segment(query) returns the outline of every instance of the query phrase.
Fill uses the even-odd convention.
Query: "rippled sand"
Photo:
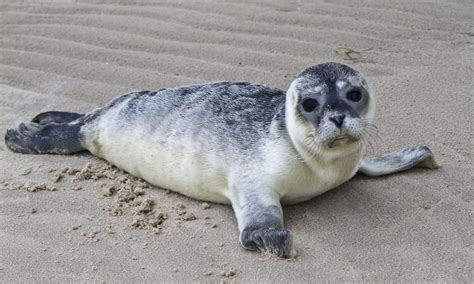
[[[238,230],[230,207],[212,204],[208,210],[199,202],[154,188],[146,188],[135,201],[121,201],[120,192],[108,196],[108,185],[127,176],[121,172],[112,178],[78,179],[67,168],[84,169],[89,162],[93,166],[106,167],[105,163],[87,154],[68,156],[41,156],[13,154],[2,142],[0,149],[0,282],[133,281],[219,281],[254,282],[373,281],[418,282],[422,281],[471,282],[473,265],[472,119],[473,59],[472,3],[468,1],[432,1],[426,4],[403,1],[297,1],[202,1],[122,1],[118,4],[93,1],[0,1],[0,133],[42,111],[57,110],[84,112],[100,106],[112,98],[132,90],[153,89],[184,84],[224,80],[250,81],[286,88],[296,74],[311,64],[327,61],[343,62],[365,72],[378,98],[377,123],[382,139],[374,141],[374,153],[420,143],[430,146],[444,167],[438,171],[419,170],[377,179],[359,177],[326,194],[303,204],[285,208],[286,224],[293,233],[298,257],[290,261],[270,259],[242,249],[238,243]],[[141,198],[154,200],[154,211],[168,216],[159,230],[135,227],[144,205],[135,202]],[[57,191],[31,189],[43,183]],[[198,219],[188,221],[183,216],[193,213]]]

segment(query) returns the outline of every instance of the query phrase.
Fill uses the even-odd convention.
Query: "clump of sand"
[[[22,173],[20,173],[21,176],[25,176],[30,174],[32,172],[32,168],[27,168],[29,169],[25,169]]]
[[[156,211],[154,200],[145,196],[145,189],[149,188],[149,185],[141,179],[134,177],[109,164],[103,163],[94,164],[88,163],[82,169],[66,168],[60,172],[74,176],[73,182],[91,180],[96,181],[102,179],[107,181],[101,185],[102,191],[102,195],[113,199],[111,205],[108,209],[109,214],[116,216],[122,216],[126,210],[135,216],[134,220],[130,225],[131,228],[140,229],[149,229],[157,233],[161,232],[164,221],[168,219],[167,213]]]
[[[61,170],[62,171],[52,170],[54,173],[55,171],[53,179],[56,177],[61,177],[65,175],[74,176],[73,181],[93,180],[95,181],[103,178],[110,179],[114,179],[120,172],[120,170],[107,163],[100,163],[94,164],[88,163],[82,168],[78,168],[66,167]]]
[[[28,182],[24,183],[10,182],[2,182],[1,181],[0,186],[2,189],[11,190],[25,190],[30,192],[47,191],[56,191],[59,189],[56,187],[52,186],[45,183],[40,183]]]
[[[204,210],[210,209],[211,207],[209,203],[205,202],[204,201],[201,205],[201,208]]]
[[[165,212],[158,212],[155,208],[155,201],[145,196],[145,189],[149,187],[147,183],[137,178],[128,175],[121,177],[109,184],[103,184],[102,187],[103,195],[107,197],[113,198],[112,204],[108,210],[110,215],[123,215],[124,211],[130,211],[135,217],[134,221],[129,225],[133,228],[142,229],[150,229],[157,233],[161,232],[163,222],[169,218]]]
[[[197,219],[197,218],[194,213],[187,212],[186,208],[184,204],[183,204],[180,203],[175,206],[176,212],[178,216],[176,219],[178,220],[185,221],[192,221]]]
[[[221,275],[219,276],[229,277],[227,278],[233,277],[237,274],[236,273],[234,269],[229,269],[227,270],[222,270],[219,274]]]

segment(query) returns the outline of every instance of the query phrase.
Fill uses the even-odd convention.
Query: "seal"
[[[39,114],[28,123],[22,123],[15,129],[8,129],[5,136],[6,145],[14,152],[33,154],[68,154],[87,150],[120,168],[155,185],[201,200],[231,204],[235,212],[240,232],[240,243],[245,249],[267,252],[283,257],[289,256],[292,245],[292,235],[283,225],[282,204],[293,204],[310,199],[342,184],[359,172],[371,176],[390,174],[417,166],[431,168],[438,168],[432,152],[425,146],[415,146],[372,158],[364,157],[374,127],[375,99],[363,75],[350,67],[339,63],[325,63],[309,67],[296,77],[286,92],[262,85],[242,82],[222,82],[129,93],[113,100],[105,106],[85,114],[62,112],[48,112]]]

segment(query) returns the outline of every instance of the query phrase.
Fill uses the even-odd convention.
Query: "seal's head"
[[[287,92],[286,105],[287,123],[293,141],[310,152],[326,150],[331,151],[347,148],[362,147],[365,136],[372,122],[375,109],[375,102],[364,77],[361,73],[345,65],[337,63],[325,63],[312,66],[303,71],[292,83]]]

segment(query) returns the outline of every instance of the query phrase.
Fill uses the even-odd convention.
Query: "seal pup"
[[[262,85],[240,82],[222,82],[129,93],[113,100],[105,106],[84,114],[64,112],[47,112],[39,114],[28,123],[22,123],[15,129],[8,129],[5,136],[6,145],[14,152],[33,154],[68,154],[87,150],[120,168],[157,186],[169,189],[200,200],[231,204],[235,212],[240,232],[240,244],[247,249],[268,252],[284,257],[289,256],[292,245],[292,235],[283,225],[282,204],[291,204],[307,200],[338,186],[351,178],[359,171],[370,176],[389,174],[418,166],[432,168],[439,167],[427,146],[415,146],[373,158],[364,158],[366,143],[373,128],[375,101],[364,76],[348,66],[336,63],[325,63],[308,67],[292,82],[287,92]]]

